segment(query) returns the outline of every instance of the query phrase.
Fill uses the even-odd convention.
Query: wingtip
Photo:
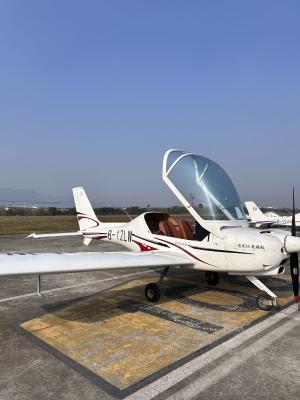
[[[28,236],[25,237],[28,238],[33,238],[35,235],[35,233],[31,233],[33,234],[29,234]]]

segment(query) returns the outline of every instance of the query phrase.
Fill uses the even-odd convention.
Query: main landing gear
[[[147,300],[151,302],[155,302],[159,301],[160,297],[160,286],[162,285],[163,281],[169,270],[169,267],[165,267],[161,274],[160,278],[157,284],[155,283],[149,283],[145,288],[145,296]]]
[[[160,288],[166,275],[167,275],[169,268],[170,267],[166,267],[162,272],[159,280],[158,283],[149,283],[145,288],[145,296],[147,300],[151,302],[155,302],[159,301],[160,297]],[[215,272],[206,272],[205,277],[207,284],[212,285],[217,285],[219,281],[219,274]]]
[[[258,279],[254,276],[246,276],[247,279],[254,285],[259,289],[265,293],[263,293],[259,294],[256,299],[257,306],[262,310],[265,311],[269,311],[277,307],[277,296],[269,289]]]
[[[219,274],[216,272],[212,272],[210,271],[205,273],[205,278],[208,285],[217,285],[219,281]]]

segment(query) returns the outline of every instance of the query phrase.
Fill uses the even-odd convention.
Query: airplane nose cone
[[[298,237],[287,235],[285,238],[284,243],[284,247],[287,253],[292,253],[299,252],[300,250],[300,237]]]

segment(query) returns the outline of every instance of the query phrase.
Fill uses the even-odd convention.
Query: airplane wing
[[[145,252],[141,253],[127,252],[110,252],[106,253],[92,252],[79,252],[77,253],[58,253],[20,254],[4,253],[0,254],[0,276],[5,276],[27,274],[50,274],[67,273],[108,270],[114,270],[128,268],[138,269],[147,267],[156,268],[171,266],[193,266],[194,262],[187,256],[164,252]]]

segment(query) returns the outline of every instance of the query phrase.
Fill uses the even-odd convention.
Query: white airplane
[[[251,222],[260,225],[269,225],[278,226],[285,227],[283,226],[292,227],[292,216],[280,216],[273,212],[268,212],[264,214],[256,204],[252,201],[246,201],[245,203]],[[296,227],[300,227],[300,212],[295,215],[295,221]]]
[[[189,221],[177,221],[165,213],[157,212],[147,212],[124,224],[108,224],[99,222],[82,188],[74,189],[80,227],[80,231],[70,235],[83,235],[86,242],[92,238],[123,245],[131,252],[51,253],[19,255],[0,254],[0,275],[43,274],[109,270],[127,268],[138,269],[147,267],[163,269],[158,283],[149,283],[145,288],[145,297],[152,302],[158,301],[160,297],[160,288],[169,268],[178,267],[205,271],[207,283],[217,285],[220,273],[244,276],[262,292],[257,297],[257,306],[264,310],[269,310],[277,305],[277,296],[258,279],[282,274],[290,261],[294,295],[294,301],[298,302],[299,273],[297,252],[300,251],[300,238],[295,237],[295,223],[291,234],[284,230],[259,230],[250,227],[237,192],[231,180],[224,170],[212,160],[196,154],[175,150],[168,150],[164,156],[163,163],[163,180],[187,209],[196,222],[195,230]]]

